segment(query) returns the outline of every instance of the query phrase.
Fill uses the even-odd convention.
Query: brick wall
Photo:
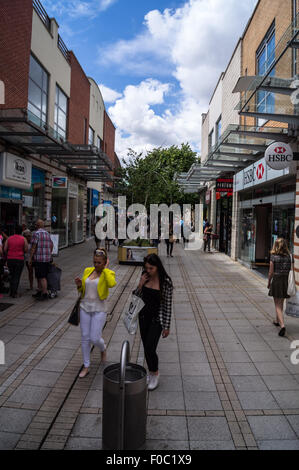
[[[114,159],[115,161],[115,128],[111,120],[106,111],[104,111],[104,130],[103,149],[109,158],[109,159],[113,166],[115,166]],[[109,175],[113,176],[114,172],[110,170]],[[111,183],[106,183],[111,186],[113,184]]]
[[[0,109],[19,108],[27,108],[28,98],[28,81],[30,57],[32,22],[32,15],[33,9],[32,4],[32,0],[0,0],[0,79],[5,83],[5,105],[0,105]]]
[[[67,139],[70,143],[77,144],[83,144],[88,142],[89,115],[90,99],[90,83],[73,52],[70,50],[71,78],[71,88],[69,104],[69,111],[68,128]],[[86,123],[85,136],[84,135],[84,122],[86,119]]]

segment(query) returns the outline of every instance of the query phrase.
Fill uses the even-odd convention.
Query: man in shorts
[[[34,264],[35,272],[35,276],[38,282],[38,292],[32,296],[38,300],[43,301],[48,299],[47,282],[47,276],[50,262],[52,257],[53,243],[48,232],[44,228],[44,222],[39,218],[36,223],[36,232],[33,233],[31,244],[32,248],[31,249],[29,261],[29,265]]]

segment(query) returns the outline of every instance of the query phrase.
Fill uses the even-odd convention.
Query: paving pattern
[[[182,250],[181,244],[176,244],[173,258],[166,258],[165,244],[160,244],[160,255],[174,283],[174,308],[170,337],[160,340],[158,348],[161,378],[159,387],[147,396],[147,435],[146,448],[151,450],[286,449],[299,449],[299,367],[290,363],[290,342],[299,338],[299,321],[287,317],[287,337],[279,338],[277,329],[272,323],[274,316],[273,300],[267,295],[266,281],[244,267],[221,254]],[[25,272],[21,284],[24,295],[9,308],[0,313],[0,338],[6,345],[6,365],[0,367],[0,449],[102,449],[102,380],[104,367],[118,361],[122,342],[127,339],[130,343],[132,361],[144,366],[144,355],[139,332],[133,337],[127,334],[121,318],[123,309],[139,279],[140,268],[118,265],[116,261],[116,247],[111,248],[111,266],[116,272],[118,284],[109,297],[109,314],[103,337],[108,345],[108,363],[101,364],[99,350],[93,349],[90,374],[83,381],[77,378],[82,365],[80,329],[69,325],[67,319],[76,298],[73,280],[89,263],[94,243],[89,242],[62,251],[57,261],[63,269],[63,289],[57,299],[39,303],[25,292],[27,281]],[[7,297],[1,302],[11,302]]]

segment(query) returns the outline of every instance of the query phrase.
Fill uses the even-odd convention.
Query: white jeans
[[[81,307],[80,312],[81,340],[82,340],[82,350],[84,365],[84,367],[90,367],[90,351],[91,343],[99,347],[102,352],[106,350],[106,346],[102,337],[102,331],[106,321],[107,313],[105,312],[85,312]]]

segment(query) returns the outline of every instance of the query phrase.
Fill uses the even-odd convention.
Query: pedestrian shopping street
[[[267,281],[223,254],[183,250],[182,243],[175,244],[173,258],[166,258],[166,246],[163,241],[159,246],[159,254],[174,283],[174,306],[170,336],[166,339],[161,338],[158,348],[161,378],[159,388],[148,393],[147,412],[147,435],[146,448],[151,450],[282,449],[299,449],[299,365],[292,365],[290,343],[299,337],[299,320],[286,318],[287,335],[283,338],[278,336],[279,329],[272,324],[274,317],[273,299],[268,297]],[[94,241],[61,250],[56,263],[63,269],[62,290],[57,298],[44,302],[36,302],[27,290],[27,274],[24,269],[21,286],[22,298],[13,299],[13,305],[0,313],[0,338],[5,344],[6,364],[0,368],[0,449],[102,449],[102,380],[104,368],[111,363],[119,362],[121,347],[124,340],[129,339],[131,348],[131,361],[144,366],[143,351],[138,331],[135,337],[128,335],[122,321],[121,315],[132,290],[136,287],[141,271],[140,267],[117,264],[117,247],[110,248],[110,268],[116,271],[117,287],[111,290],[108,302],[108,320],[103,334],[107,346],[107,363],[100,364],[100,351],[93,349],[90,373],[85,379],[79,379],[78,374],[82,365],[80,328],[69,325],[67,320],[77,295],[73,278],[82,274],[84,268],[91,265]],[[12,302],[5,295],[0,303]]]

